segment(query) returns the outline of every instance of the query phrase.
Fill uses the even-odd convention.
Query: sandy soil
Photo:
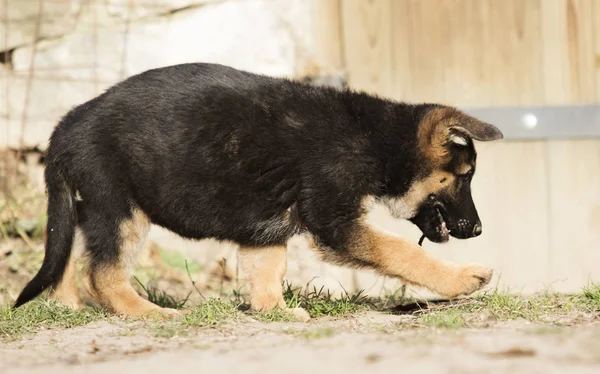
[[[414,371],[424,373],[600,373],[600,322],[588,322],[574,327],[554,327],[531,324],[521,321],[497,324],[485,329],[440,330],[410,328],[412,317],[369,313],[338,320],[323,318],[305,323],[267,323],[250,320],[231,323],[217,329],[204,329],[193,331],[188,337],[154,338],[142,323],[130,324],[103,321],[67,330],[41,331],[34,338],[7,343],[0,343],[0,373],[8,374],[61,373],[129,373],[199,372],[204,373],[267,373],[284,371],[288,373],[382,373]]]

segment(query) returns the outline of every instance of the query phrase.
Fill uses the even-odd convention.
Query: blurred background
[[[358,89],[400,100],[438,102],[457,106],[499,126],[505,133],[504,141],[478,145],[478,171],[473,182],[473,195],[483,223],[482,237],[440,245],[424,242],[424,249],[442,258],[462,262],[479,262],[496,269],[492,285],[513,292],[532,293],[547,290],[573,293],[592,280],[600,280],[600,111],[596,105],[600,99],[600,0],[0,0],[0,289],[9,300],[38,267],[43,253],[41,234],[45,221],[43,166],[48,137],[59,119],[73,106],[87,101],[118,81],[147,69],[185,62],[215,62],[255,72],[288,77],[320,84]],[[148,270],[139,276],[149,281],[170,275],[185,284],[182,268],[185,259],[195,265],[191,275],[202,287],[222,290],[226,282],[233,290],[238,286],[235,246],[212,241],[188,242],[157,228],[153,228],[140,266]],[[343,269],[318,262],[299,237],[291,241],[287,279],[296,284],[354,291],[362,289],[373,295],[395,291],[401,284],[369,272]],[[421,234],[414,226],[391,218],[385,210],[377,207],[371,214],[372,222],[417,241]],[[410,292],[423,296],[423,290],[408,288]]]

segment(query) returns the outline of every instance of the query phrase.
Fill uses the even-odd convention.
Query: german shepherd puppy
[[[138,295],[130,284],[131,265],[153,223],[186,238],[228,241],[240,244],[240,261],[248,277],[251,309],[259,312],[285,306],[281,285],[286,268],[286,242],[295,234],[306,234],[324,261],[359,268],[370,268],[449,297],[471,294],[488,283],[493,271],[478,265],[462,265],[437,260],[413,242],[368,225],[364,219],[371,202],[378,201],[386,205],[394,217],[412,221],[433,242],[447,242],[450,236],[463,239],[479,236],[483,229],[471,196],[470,185],[477,164],[473,140],[489,141],[503,138],[499,129],[451,107],[434,104],[409,104],[382,99],[365,93],[314,86],[280,78],[267,77],[216,64],[191,63],[150,70],[122,81],[97,97],[72,109],[60,122],[50,138],[45,175],[48,197],[48,221],[45,257],[41,269],[19,296],[14,307],[24,304],[49,287],[57,300],[73,306],[81,305],[74,284],[71,250],[77,226],[83,235],[89,264],[86,288],[100,304],[118,314],[137,317],[152,312],[175,315],[177,311],[158,307]]]

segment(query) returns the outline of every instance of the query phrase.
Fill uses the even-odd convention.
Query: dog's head
[[[422,107],[422,112],[418,117],[417,147],[422,165],[416,175],[407,193],[390,206],[392,213],[403,205],[404,216],[416,225],[430,241],[439,243],[448,241],[450,236],[464,240],[482,234],[482,225],[471,194],[471,183],[476,167],[476,153],[473,141],[489,141],[502,139],[503,135],[499,129],[470,116],[454,108],[436,105]]]

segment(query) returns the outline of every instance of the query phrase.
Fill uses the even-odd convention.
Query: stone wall
[[[68,109],[93,97],[123,78],[153,68],[179,63],[203,61],[220,63],[251,71],[282,76],[301,76],[314,61],[311,19],[312,2],[308,0],[127,0],[48,0],[44,1],[8,0],[8,22],[0,23],[0,49],[4,50],[4,64],[0,65],[2,76],[0,87],[0,117],[8,127],[6,143],[11,147],[46,147],[48,137],[54,125]]]

